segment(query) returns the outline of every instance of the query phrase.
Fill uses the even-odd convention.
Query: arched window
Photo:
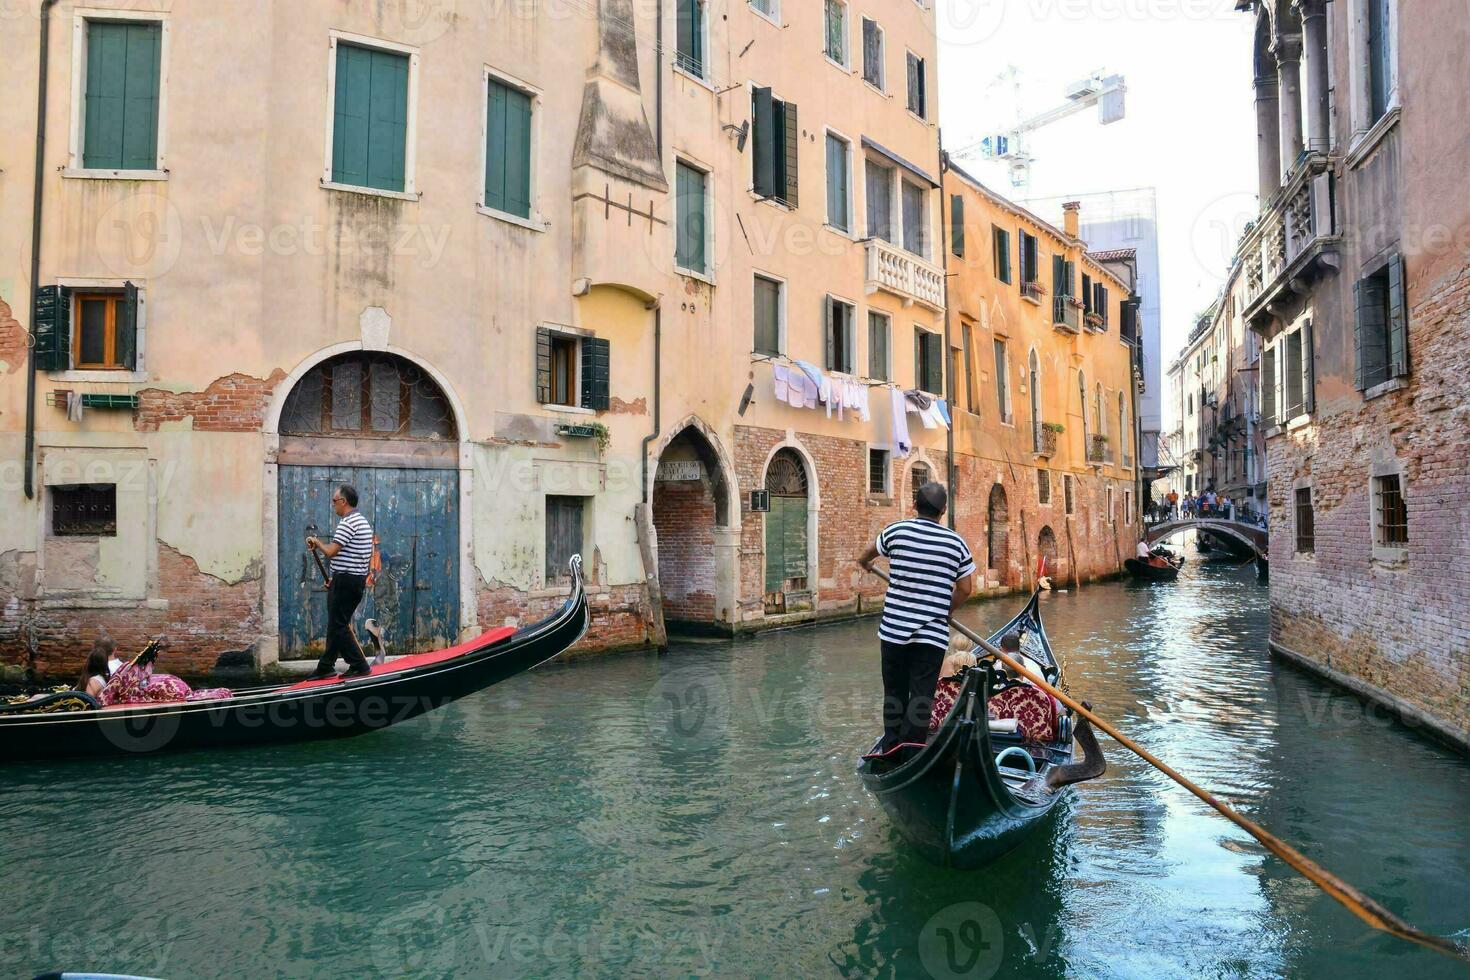
[[[1087,395],[1087,387],[1084,372],[1079,371],[1079,408],[1082,425],[1083,447],[1084,457],[1090,450],[1090,427],[1088,422]]]
[[[1104,411],[1104,396],[1103,387],[1099,381],[1095,386],[1094,405],[1094,418],[1096,423],[1098,435],[1107,438],[1107,423]]]
[[[349,438],[455,440],[458,433],[450,404],[438,384],[414,363],[389,353],[351,352],[327,359],[305,374],[290,393],[282,413],[280,428],[281,435],[333,436]]]
[[[930,468],[925,464],[920,462],[914,464],[911,470],[911,490],[910,497],[911,501],[917,501],[917,493],[920,488],[933,480]]]
[[[1127,413],[1124,393],[1120,391],[1117,396],[1118,414],[1118,433],[1119,451],[1126,460],[1129,449],[1129,428],[1127,420]]]

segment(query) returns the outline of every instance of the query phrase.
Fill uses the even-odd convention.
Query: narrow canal
[[[1463,977],[1455,964],[1368,930],[1247,837],[1105,738],[1111,770],[1081,790],[1023,847],[984,872],[943,872],[910,855],[852,770],[874,733],[879,698],[873,621],[769,634],[749,641],[680,643],[668,658],[634,655],[539,670],[409,725],[347,742],[4,771],[0,810],[6,900],[0,903],[0,974],[83,968],[164,976],[635,975],[982,977],[1337,976]],[[1045,598],[1044,614],[1074,691],[1174,764],[1409,920],[1436,932],[1470,936],[1470,765],[1265,655],[1266,594],[1249,569],[1192,564],[1175,587],[1110,583]],[[967,609],[972,624],[998,625],[1017,607],[1011,599]]]

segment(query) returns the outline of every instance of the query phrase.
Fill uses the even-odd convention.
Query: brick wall
[[[572,655],[642,646],[648,642],[648,610],[644,588],[641,583],[601,589],[589,584],[589,606],[590,622],[587,634],[567,652]],[[565,599],[561,595],[530,595],[507,586],[491,586],[482,582],[478,594],[478,617],[482,630],[502,625],[523,625],[535,622],[553,613]]]
[[[138,392],[140,402],[134,412],[134,424],[137,431],[157,431],[161,424],[179,422],[187,418],[192,419],[192,429],[200,431],[256,432],[261,430],[266,406],[276,385],[286,377],[285,371],[278,369],[267,378],[259,379],[238,372],[217,379],[200,392],[172,392],[151,387]]]
[[[1466,520],[1470,480],[1470,271],[1463,270],[1414,303],[1410,324],[1411,375],[1408,386],[1268,440],[1272,552],[1271,635],[1272,641],[1311,661],[1355,678],[1439,720],[1451,735],[1470,743],[1470,594],[1470,521]],[[1408,514],[1408,560],[1396,565],[1373,560],[1370,483],[1374,466],[1400,466]],[[1312,555],[1295,555],[1293,496],[1298,485],[1311,485],[1315,511],[1315,547]]]
[[[714,532],[716,504],[706,478],[696,481],[664,481],[655,483],[652,509],[658,544],[658,563],[664,615],[668,619],[695,622],[713,622],[715,614],[715,569]]]

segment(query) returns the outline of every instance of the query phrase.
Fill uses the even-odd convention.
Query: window
[[[493,76],[487,76],[487,107],[485,145],[485,178],[483,204],[484,208],[527,219],[531,214],[532,96]]]
[[[883,29],[874,21],[862,18],[863,47],[863,79],[881,91],[885,90],[885,73],[884,69],[885,41]]]
[[[702,80],[706,78],[705,52],[707,35],[706,10],[705,0],[676,0],[677,34],[676,67],[690,75]]]
[[[952,195],[950,201],[950,221],[951,225],[950,244],[952,253],[957,257],[965,257],[965,219],[964,200],[962,195]]]
[[[1295,489],[1294,496],[1295,549],[1297,553],[1308,554],[1314,552],[1315,540],[1314,512],[1311,487],[1304,487]]]
[[[752,8],[762,15],[775,22],[779,23],[780,19],[780,4],[779,0],[750,0],[750,4]]]
[[[869,238],[876,238],[891,243],[895,241],[892,225],[892,188],[895,175],[893,169],[868,158],[865,162],[865,179],[867,214],[867,233]]]
[[[1050,476],[1049,471],[1042,469],[1037,469],[1038,493],[1038,501],[1040,505],[1050,505],[1052,496]]]
[[[1133,513],[1132,490],[1125,488],[1123,492],[1124,522],[1125,526],[1131,526],[1133,523]]]
[[[827,224],[844,232],[851,232],[850,149],[849,141],[829,132],[826,138]]]
[[[708,202],[707,191],[708,175],[703,171],[680,161],[676,165],[676,250],[675,263],[677,268],[702,275],[708,274],[707,243]]]
[[[359,351],[336,355],[316,365],[302,377],[289,394],[282,411],[279,430],[283,436],[318,436],[360,439],[413,439],[451,442],[457,438],[456,415],[439,385],[417,365],[391,354]]]
[[[128,282],[122,290],[75,292],[69,287],[55,285],[37,289],[36,306],[33,318],[38,370],[61,371],[70,369],[135,370],[137,361],[137,328],[139,293],[134,285]]]
[[[927,84],[925,60],[909,51],[907,57],[907,109],[921,119],[927,119]]]
[[[1109,321],[1108,310],[1109,291],[1106,286],[1100,282],[1093,282],[1092,287],[1091,311],[1099,320],[1100,329],[1106,330]]]
[[[1028,291],[1026,287],[1035,285],[1039,280],[1038,239],[1021,229],[1020,233],[1020,282],[1023,293]]]
[[[1300,331],[1293,331],[1284,338],[1285,350],[1283,387],[1285,417],[1289,420],[1303,414],[1303,406],[1302,335]]]
[[[1126,399],[1123,392],[1119,391],[1117,395],[1118,423],[1118,433],[1119,451],[1122,455],[1123,465],[1127,466],[1131,464],[1131,460],[1129,456],[1130,430],[1127,421]]]
[[[916,326],[915,335],[915,371],[916,387],[927,392],[938,395],[943,393],[942,362],[943,355],[941,335]]]
[[[81,166],[86,169],[154,171],[160,168],[158,149],[162,42],[163,24],[158,21],[132,20],[87,20],[81,141]]]
[[[891,326],[891,318],[885,314],[869,310],[868,317],[868,327],[869,377],[875,380],[890,381],[890,357],[889,353]]]
[[[757,273],[754,277],[754,333],[753,350],[758,354],[779,355],[782,349],[782,327],[784,304],[784,283]]]
[[[538,327],[536,334],[536,385],[538,402],[544,404],[586,408],[598,411],[607,410],[610,402],[610,343],[605,339],[580,335],[547,327]]]
[[[570,575],[569,563],[572,556],[581,553],[583,549],[583,529],[586,497],[547,495],[545,499],[545,578],[548,583],[568,579]]]
[[[923,463],[915,463],[911,469],[910,478],[910,500],[916,503],[918,490],[922,487],[933,481],[929,467]]]
[[[1033,443],[1036,452],[1042,452],[1045,447],[1045,440],[1043,436],[1042,400],[1039,388],[1039,356],[1034,348],[1029,353],[1027,383],[1033,431]]]
[[[970,323],[966,322],[961,324],[962,350],[962,356],[964,368],[965,390],[965,407],[972,412],[978,412],[979,407],[974,382],[973,349],[973,328]]]
[[[1074,514],[1074,480],[1073,476],[1069,474],[1065,474],[1063,478],[1064,500],[1064,513],[1069,516]]]
[[[401,52],[336,42],[330,183],[395,192],[410,191],[406,162],[409,124],[410,55]]]
[[[1065,259],[1063,255],[1053,255],[1053,295],[1057,298],[1069,298],[1074,297],[1076,276],[1074,263]]]
[[[901,193],[903,236],[902,247],[913,254],[927,259],[929,255],[927,196],[923,188],[907,180],[901,180]]]
[[[1262,420],[1263,425],[1270,427],[1278,424],[1276,391],[1277,385],[1276,363],[1277,357],[1274,345],[1269,345],[1263,349],[1260,363]],[[1192,394],[1187,397],[1187,414],[1193,415]]]
[[[1358,282],[1355,288],[1356,310],[1356,338],[1357,388],[1364,391],[1410,373],[1407,340],[1408,317],[1405,299],[1403,258],[1395,255],[1386,265]]]
[[[116,536],[116,485],[85,484],[81,485],[56,485],[48,488],[51,496],[51,533],[55,536]]]
[[[868,458],[868,487],[869,493],[877,495],[887,495],[889,491],[888,487],[890,454],[888,450],[874,449],[869,449]]]
[[[1095,312],[1093,284],[1090,275],[1083,273],[1081,278],[1082,292],[1082,296],[1084,307],[1084,314],[1091,314]]]
[[[1375,545],[1382,548],[1402,548],[1408,544],[1408,515],[1402,491],[1401,476],[1396,474],[1373,476],[1374,532]]]
[[[997,339],[993,341],[996,387],[1000,418],[1002,422],[1009,423],[1013,421],[1011,414],[1009,384],[1007,367],[1008,363],[1008,357],[1005,341]]]
[[[757,86],[752,94],[753,189],[758,198],[778,200],[793,208],[798,205],[798,154],[799,134],[797,105],[774,98],[771,88]]]
[[[1087,398],[1087,389],[1084,372],[1079,371],[1079,408],[1083,431],[1083,448],[1084,456],[1090,455],[1091,449],[1090,430],[1088,421]]]
[[[1114,488],[1110,486],[1106,488],[1106,510],[1108,523],[1112,524],[1116,524],[1116,517],[1114,509]]]
[[[1391,14],[1392,0],[1368,0],[1366,24],[1367,39],[1368,99],[1370,115],[1369,124],[1377,121],[1388,109],[1393,82],[1393,39],[1391,29]]]
[[[1008,230],[993,226],[993,261],[996,278],[1003,283],[1010,284],[1012,280],[1010,253],[1010,234]]]
[[[847,13],[847,4],[841,0],[825,0],[825,52],[827,57],[845,68],[848,66]]]
[[[826,369],[840,373],[855,374],[854,306],[828,295],[825,302],[826,316],[825,345],[826,349]]]

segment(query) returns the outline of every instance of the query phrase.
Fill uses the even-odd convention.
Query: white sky
[[[1030,135],[1028,149],[1035,157],[1029,196],[1035,198],[1144,187],[1156,187],[1158,201],[1163,361],[1167,365],[1183,346],[1195,315],[1211,302],[1223,281],[1241,228],[1256,212],[1256,148],[1251,60],[1254,17],[1234,10],[1236,0],[935,0],[938,12],[940,112],[946,148],[957,149],[990,132],[1003,130],[1018,119],[1014,84],[998,78],[1011,64],[1020,70],[1022,115],[1029,116],[1063,103],[1065,86],[1100,69],[1126,76],[1127,118],[1105,128],[1094,108]],[[1005,168],[973,156],[957,161],[1000,193],[1016,197]],[[1059,223],[1061,215],[1041,215]]]

